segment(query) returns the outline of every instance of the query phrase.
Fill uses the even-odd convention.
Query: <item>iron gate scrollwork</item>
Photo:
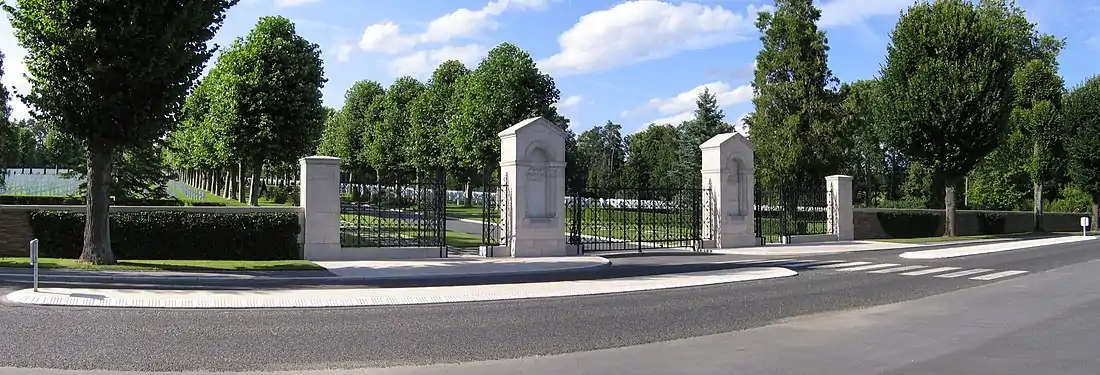
[[[592,187],[572,189],[566,197],[566,221],[569,245],[574,246],[581,252],[620,251],[640,251],[645,249],[674,248],[697,250],[701,247],[703,203],[711,199],[711,190],[707,188]]]
[[[759,246],[771,243],[791,243],[791,236],[816,235],[835,233],[835,228],[830,228],[836,221],[835,207],[827,203],[832,192],[824,186],[816,186],[808,188],[801,188],[790,186],[781,186],[776,188],[756,186],[754,190],[755,211],[754,216],[754,226]]]
[[[445,254],[446,230],[446,200],[445,177],[442,173],[429,173],[413,180],[369,178],[365,180],[341,182],[340,237],[342,247],[436,247]]]

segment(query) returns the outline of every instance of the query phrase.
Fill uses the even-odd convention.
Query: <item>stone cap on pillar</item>
[[[567,133],[554,123],[543,117],[540,116],[527,119],[520,122],[498,133],[499,137],[504,138],[513,136],[532,128],[542,127],[550,130],[563,137],[567,137]]]
[[[299,159],[300,163],[304,164],[317,165],[340,165],[341,159],[337,157],[325,156],[307,156]]]
[[[853,177],[852,176],[844,175],[831,175],[824,178],[828,181],[834,181],[832,180],[841,181],[852,181]]]
[[[732,141],[743,145],[749,149],[754,151],[755,149],[749,140],[740,134],[735,132],[729,132],[716,135],[699,145],[699,149],[709,149],[720,148]]]

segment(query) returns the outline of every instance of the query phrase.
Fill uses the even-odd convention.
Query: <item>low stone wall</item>
[[[86,212],[86,206],[64,205],[0,205],[0,256],[12,256],[23,257],[28,256],[28,245],[34,236],[29,217],[30,212],[39,211]],[[301,207],[255,207],[243,206],[223,207],[201,206],[112,206],[109,211],[114,212],[169,211],[175,211],[197,213],[224,214],[289,212],[298,214],[300,221],[303,217]],[[298,239],[301,244],[303,234],[299,233]]]
[[[1031,211],[992,211],[958,210],[957,215],[957,235],[971,235],[1019,233],[1032,232],[1034,219]],[[918,215],[938,222],[934,229],[920,235],[900,236],[908,237],[941,236],[944,231],[944,210],[892,209],[880,209],[856,208],[853,213],[855,239],[870,239],[895,238],[881,221],[880,214],[903,214]],[[1045,213],[1044,218],[1044,226],[1047,231],[1064,232],[1080,230],[1080,217],[1087,215],[1079,213]],[[990,218],[996,218],[997,225],[989,225]]]

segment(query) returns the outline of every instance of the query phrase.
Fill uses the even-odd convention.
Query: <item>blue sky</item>
[[[562,99],[558,108],[572,119],[572,127],[579,132],[610,120],[622,124],[627,133],[639,131],[652,122],[674,122],[689,118],[697,93],[707,86],[717,94],[730,123],[752,110],[750,79],[759,41],[754,24],[756,11],[771,5],[771,0],[622,1],[596,0],[244,0],[231,11],[215,41],[223,45],[247,33],[262,15],[282,15],[294,20],[301,35],[323,47],[326,73],[325,104],[340,108],[345,90],[356,80],[373,79],[388,85],[398,76],[407,74],[425,80],[440,61],[457,58],[473,69],[488,49],[502,42],[512,42],[531,53],[542,69],[555,77]],[[875,77],[883,59],[890,32],[899,14],[914,0],[830,0],[816,3],[824,11],[820,25],[826,29],[831,47],[830,65],[837,77],[845,82]],[[1061,72],[1070,87],[1098,72],[1095,62],[1100,54],[1100,28],[1095,21],[1100,15],[1100,4],[1084,0],[1018,0],[1041,30],[1066,38],[1069,45],[1061,56]],[[28,89],[21,60],[23,54],[5,21],[0,24],[0,50],[6,55],[4,84],[21,92]],[[12,103],[14,117],[27,116],[21,103]]]

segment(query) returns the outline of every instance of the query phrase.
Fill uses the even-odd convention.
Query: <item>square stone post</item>
[[[300,202],[303,212],[303,258],[309,260],[340,260],[341,255],[340,234],[340,158],[325,156],[311,156],[300,159]]]
[[[564,228],[565,206],[565,132],[555,124],[541,116],[525,120],[499,133],[501,144],[500,176],[509,191],[499,199],[506,200],[502,214],[502,221],[511,227],[504,228],[501,235],[510,237],[507,242],[507,252],[514,257],[564,256],[571,255],[567,247],[567,238]]]
[[[754,174],[754,151],[747,139],[736,133],[724,133],[715,136],[700,145],[702,156],[701,170],[702,188],[711,190],[708,195],[704,190],[702,228],[703,248],[730,248],[754,246],[757,244],[755,231]]]
[[[828,193],[827,202],[827,223],[830,233],[836,235],[838,241],[850,241],[854,239],[853,189],[852,180],[852,176],[840,175],[832,175],[825,178]]]

